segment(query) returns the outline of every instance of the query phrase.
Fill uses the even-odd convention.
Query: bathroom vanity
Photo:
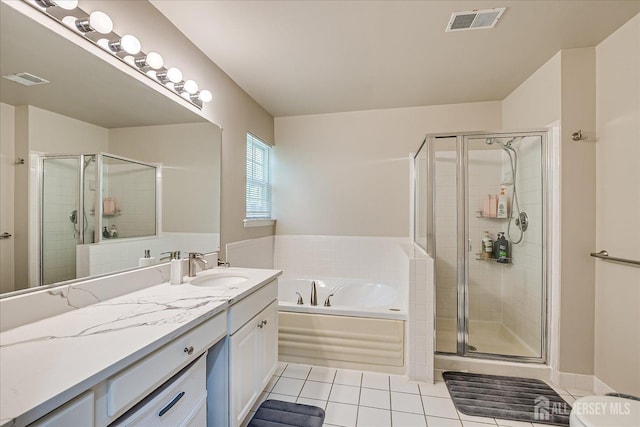
[[[0,426],[90,426],[127,425],[134,421],[139,425],[202,425],[206,416],[208,426],[239,426],[277,367],[277,277],[282,272],[274,270],[226,268],[203,271],[190,283],[180,285],[160,284],[2,332],[0,338]]]

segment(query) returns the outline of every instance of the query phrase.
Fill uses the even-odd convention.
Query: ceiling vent
[[[454,12],[451,17],[446,29],[446,32],[493,28],[501,16],[504,12],[506,8],[495,8],[493,9],[478,10],[459,12]]]
[[[47,80],[42,78],[26,72],[14,74],[11,75],[3,76],[3,78],[19,83],[26,86],[31,86],[49,83],[51,83]]]

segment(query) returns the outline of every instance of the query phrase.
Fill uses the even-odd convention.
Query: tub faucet
[[[324,306],[326,307],[330,307],[331,305],[330,298],[334,296],[333,292],[332,294],[328,295],[326,299],[325,298]]]
[[[311,298],[310,305],[315,306],[317,306],[317,295],[316,282],[314,281],[312,281],[311,288]]]
[[[302,295],[298,292],[296,292],[296,293],[298,297],[297,301],[297,305],[302,305],[304,304]]]
[[[196,277],[196,265],[199,264],[203,270],[206,269],[208,263],[204,258],[204,254],[195,252],[190,252],[188,255],[188,277]]]

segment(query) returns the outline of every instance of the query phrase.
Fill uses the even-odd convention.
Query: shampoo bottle
[[[499,232],[495,244],[495,253],[498,263],[510,263],[510,252],[509,241],[505,237],[504,232]]]
[[[151,250],[147,249],[144,252],[144,256],[143,258],[139,258],[139,266],[141,267],[150,266],[154,264],[155,262],[155,258],[150,256],[150,251]]]
[[[484,237],[482,240],[482,246],[481,258],[483,259],[487,259],[492,258],[492,252],[493,242],[490,236],[488,231],[484,231]]]
[[[497,212],[497,217],[500,218],[508,218],[507,205],[507,198],[505,194],[505,187],[501,185],[500,195],[498,199]]]

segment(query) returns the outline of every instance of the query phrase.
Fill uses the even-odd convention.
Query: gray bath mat
[[[569,415],[571,408],[552,388],[542,381],[533,379],[457,372],[444,372],[443,376],[456,408],[462,413],[467,415],[530,422],[565,426],[569,426]]]

